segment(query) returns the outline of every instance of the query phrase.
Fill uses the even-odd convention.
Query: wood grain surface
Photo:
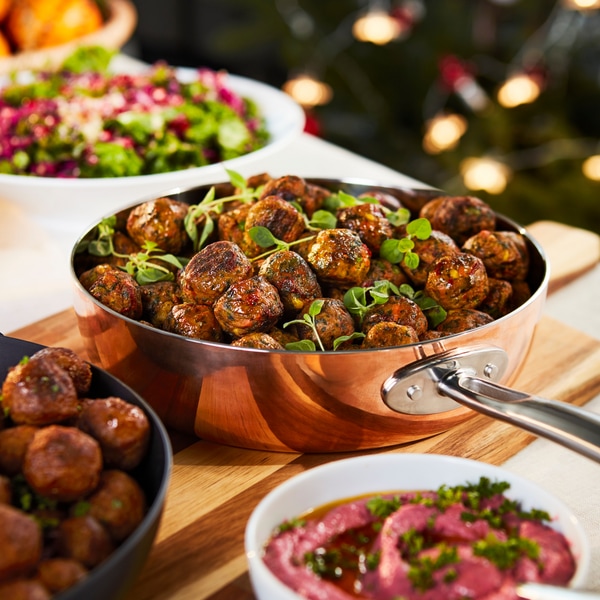
[[[251,512],[261,498],[280,483],[309,468],[357,453],[315,454],[279,453],[247,450],[219,445],[172,432],[174,452],[174,466],[164,514],[154,547],[140,577],[128,596],[131,600],[168,599],[250,600],[254,598],[247,573],[243,542],[244,528]],[[536,395],[581,405],[600,392],[600,342],[549,317],[543,317],[536,328],[530,351],[512,387]],[[425,452],[461,456],[500,465],[535,439],[531,434],[481,415],[476,415],[467,421],[439,435],[401,446],[359,453]],[[12,336],[48,345],[69,347],[85,356],[74,311],[69,310],[14,332]],[[558,230],[551,224],[540,223],[539,231],[549,237],[543,244],[552,263],[552,256],[565,265],[555,269],[554,288],[586,269],[577,259],[578,245],[553,254],[552,241]],[[594,251],[594,238],[585,235],[586,247]],[[591,260],[587,254],[585,260],[591,268],[599,259]],[[560,233],[572,235],[573,231],[561,228]]]

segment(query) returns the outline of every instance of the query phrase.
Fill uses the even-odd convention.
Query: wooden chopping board
[[[243,545],[244,528],[252,510],[262,497],[281,482],[308,468],[352,454],[283,454],[230,448],[173,433],[174,467],[163,519],[153,550],[141,576],[128,598],[138,600],[151,599],[254,600],[247,573]],[[600,392],[600,341],[544,316],[536,329],[530,351],[512,387],[532,394],[581,405]],[[446,432],[418,442],[370,453],[419,452],[441,453],[478,459],[493,464],[501,464],[530,443],[535,437],[510,425],[479,415]],[[597,264],[600,257],[600,239],[595,234],[548,222],[540,222],[528,228],[544,248],[551,266],[552,291]],[[85,355],[74,312],[69,310],[14,332],[11,336],[54,346],[65,346]]]

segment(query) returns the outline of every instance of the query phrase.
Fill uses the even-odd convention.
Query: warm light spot
[[[600,155],[593,155],[588,158],[583,162],[582,169],[584,175],[588,178],[595,181],[600,181]]]
[[[384,11],[372,11],[356,19],[352,31],[355,38],[360,41],[369,42],[379,45],[384,45],[396,38],[402,33],[401,28],[397,20]]]
[[[499,194],[503,192],[506,187],[511,173],[509,168],[504,164],[489,158],[469,158],[462,161],[460,166],[460,170],[465,186],[472,190],[483,190],[492,194]]]
[[[563,0],[563,5],[567,8],[578,10],[591,10],[600,8],[600,0]]]
[[[426,132],[423,141],[423,148],[430,154],[436,154],[456,147],[460,138],[465,132],[467,128],[467,121],[463,116],[456,114],[437,115],[426,123]]]
[[[331,99],[333,94],[330,86],[308,75],[302,75],[286,81],[282,89],[300,104],[307,107],[311,107],[328,103]]]
[[[498,92],[498,100],[501,105],[508,108],[512,108],[522,104],[531,103],[537,99],[541,90],[540,85],[536,79],[526,74],[519,74],[511,77],[502,85]]]

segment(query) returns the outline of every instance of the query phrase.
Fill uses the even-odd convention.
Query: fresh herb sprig
[[[251,259],[253,261],[259,260],[276,252],[289,250],[292,246],[300,244],[314,239],[314,235],[309,236],[290,242],[286,242],[275,237],[269,229],[263,226],[255,226],[249,229],[248,234],[255,243],[262,248],[270,248],[269,250]]]
[[[299,324],[307,326],[311,329],[321,351],[326,351],[318,331],[316,319],[317,315],[321,313],[324,303],[324,299],[316,299],[311,304],[308,310],[301,319],[296,319],[283,324],[284,329],[293,324]],[[288,350],[307,351],[316,351],[317,346],[313,340],[305,339],[286,344],[285,348]],[[335,351],[345,342],[364,337],[363,333],[355,332],[350,335],[340,336],[333,341],[333,350]]]
[[[418,267],[419,263],[419,255],[413,251],[415,245],[413,239],[425,240],[430,237],[432,230],[431,224],[427,218],[418,218],[406,224],[406,236],[399,239],[394,238],[385,240],[382,244],[380,250],[380,256],[393,264],[398,264],[402,262],[410,269],[414,269]]]
[[[212,215],[222,213],[225,203],[237,201],[244,203],[250,203],[260,196],[261,186],[254,188],[248,186],[246,180],[238,173],[232,170],[226,170],[231,184],[239,191],[229,196],[216,198],[216,191],[214,186],[209,189],[205,196],[198,204],[189,206],[184,222],[185,231],[192,242],[195,253],[200,250],[214,231],[215,223]],[[202,222],[202,229],[200,232],[198,225]]]

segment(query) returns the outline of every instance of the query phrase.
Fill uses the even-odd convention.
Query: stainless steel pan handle
[[[486,415],[509,423],[558,443],[600,463],[600,415],[562,402],[540,398],[499,385],[493,381],[500,377],[506,365],[506,354],[502,349],[486,347],[445,352],[422,359],[398,370],[382,386],[382,396],[386,404],[395,411],[411,414],[428,414],[447,411],[462,405]]]

